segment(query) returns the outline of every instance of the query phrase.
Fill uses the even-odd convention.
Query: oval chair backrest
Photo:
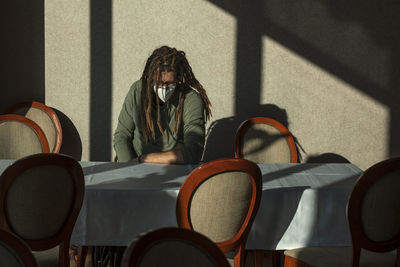
[[[193,171],[185,181],[180,190],[177,202],[177,218],[179,226],[199,232],[203,234],[218,244],[221,250],[225,253],[237,248],[242,242],[246,240],[249,229],[258,209],[261,193],[261,173],[259,168],[255,163],[242,159],[219,159],[205,163]]]
[[[212,241],[199,233],[182,228],[163,228],[145,234],[138,237],[128,248],[124,254],[122,267],[151,267],[155,266],[174,267],[184,267],[188,266],[195,267],[228,267],[229,265],[224,255]]]
[[[252,195],[251,179],[247,173],[238,171],[233,171],[214,175],[205,180],[193,193],[190,208],[190,219],[193,229],[198,232],[202,233],[215,242],[221,242],[232,239],[238,232],[241,227],[245,217],[248,211]]]
[[[49,153],[49,148],[48,143],[43,131],[36,123],[29,119],[22,116],[11,114],[4,115],[0,115],[0,159],[18,159],[32,154],[41,153]]]
[[[287,128],[277,121],[269,118],[261,117],[256,117],[244,121],[238,128],[235,138],[235,157],[247,159],[257,163],[275,162],[290,163],[297,163],[297,151],[294,140]]]
[[[5,170],[1,177],[0,186],[1,193],[0,202],[0,215],[4,218],[6,227],[23,239],[28,243],[33,250],[43,247],[48,249],[53,247],[68,239],[72,232],[72,228],[82,205],[84,186],[84,180],[81,166],[73,159],[67,156],[59,154],[36,154],[16,161]]]
[[[37,267],[38,265],[35,258],[27,244],[24,241],[14,234],[3,229],[0,229],[0,266],[9,267]]]
[[[369,168],[361,176],[356,183],[350,195],[348,206],[348,218],[352,237],[356,246],[368,249],[374,251],[390,251],[400,246],[400,158],[394,158],[380,162]]]
[[[61,125],[59,119],[54,110],[46,105],[39,102],[22,102],[24,103],[19,103],[7,109],[5,113],[11,114],[15,114],[23,116],[30,119],[39,125],[45,134],[48,141],[51,152],[55,153],[59,153],[62,143],[62,130]]]

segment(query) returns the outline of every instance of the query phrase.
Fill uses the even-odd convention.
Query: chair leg
[[[79,252],[78,254],[78,258],[76,262],[77,262],[77,267],[84,267],[85,265],[87,255],[88,251],[88,246],[80,246]]]
[[[59,257],[58,266],[61,267],[65,267],[70,266],[69,251],[69,242],[64,242],[59,245]]]
[[[234,257],[234,267],[244,267],[245,259],[245,251],[243,245],[240,245],[237,252]]]

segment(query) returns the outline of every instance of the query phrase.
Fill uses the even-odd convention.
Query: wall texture
[[[338,162],[349,161],[364,169],[376,162],[400,154],[399,127],[400,46],[399,17],[400,7],[397,1],[353,1],[275,0],[233,1],[219,0],[201,1],[189,0],[119,1],[103,0],[71,1],[47,1],[44,5],[44,57],[36,61],[44,60],[45,104],[55,108],[68,121],[71,135],[76,135],[64,147],[76,145],[80,160],[111,160],[114,156],[111,139],[122,103],[130,85],[141,76],[146,59],[155,48],[165,44],[185,51],[196,76],[206,89],[213,104],[213,119],[208,124],[208,138],[204,156],[204,160],[233,155],[233,136],[240,122],[249,116],[267,116],[277,119],[287,126],[296,138],[303,162],[316,162],[325,161]],[[7,90],[8,99],[16,99],[12,92]],[[10,79],[1,77],[10,84]],[[31,94],[26,87],[27,96]]]

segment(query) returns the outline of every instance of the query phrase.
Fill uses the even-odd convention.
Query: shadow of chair
[[[0,155],[0,159],[18,159],[30,155],[38,153],[49,153],[49,148],[48,143],[44,133],[40,127],[33,121],[23,116],[11,114],[7,114],[5,115],[0,115],[0,146],[1,144]]]
[[[0,227],[12,232],[25,241],[32,250],[40,266],[69,266],[69,249],[70,239],[74,225],[81,208],[84,195],[84,178],[82,169],[79,163],[70,157],[62,154],[43,153],[33,155],[17,160],[4,171],[0,178]]]
[[[213,160],[203,164],[191,172],[180,189],[177,200],[177,204],[176,213],[178,225],[184,228],[193,230],[202,233],[216,243],[223,253],[234,252],[234,267],[244,266],[244,250],[249,231],[258,209],[262,193],[261,188],[262,177],[259,167],[253,162],[243,159],[226,158],[222,159]]]
[[[354,267],[363,266],[400,266],[400,190],[400,158],[394,158],[382,161],[372,166],[365,171],[356,182],[350,194],[347,206],[347,215],[352,243],[352,247],[314,247],[293,249],[285,251],[285,266],[288,267],[322,266],[326,267],[333,266],[350,266]],[[397,250],[397,257],[394,250]]]
[[[7,114],[15,114],[23,116],[33,121],[38,124],[45,134],[50,147],[50,151],[54,153],[59,153],[62,143],[62,128],[58,117],[54,110],[46,105],[39,102],[32,101],[34,102],[26,102],[18,103],[8,108],[6,111]]]
[[[26,243],[16,235],[10,232],[0,228],[0,266],[13,267],[38,267],[36,260],[30,249]]]
[[[221,250],[216,245],[216,244],[205,236],[197,232],[182,228],[163,228],[149,232],[138,237],[125,251],[122,262],[121,267],[148,267],[159,266],[184,267],[188,266],[195,267],[229,267],[229,264]]]
[[[246,120],[238,127],[235,137],[235,158],[243,158],[258,163],[278,162],[279,163],[298,163],[298,153],[293,136],[285,126],[279,122],[273,119],[265,117],[254,117]],[[254,258],[255,266],[262,266],[266,250],[254,250]],[[273,266],[277,267],[281,266],[282,251],[268,251],[272,257]]]

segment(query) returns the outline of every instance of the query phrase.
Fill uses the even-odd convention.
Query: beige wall
[[[393,155],[400,155],[400,147],[393,137],[399,133],[398,119],[399,81],[395,76],[399,68],[398,36],[389,37],[397,32],[395,21],[382,19],[393,11],[389,8],[383,8],[383,13],[372,16],[374,7],[368,4],[364,7],[331,6],[331,1],[322,2],[308,1],[254,1],[254,5],[225,1],[166,0],[144,1],[63,1],[45,1],[45,98],[47,104],[59,110],[69,118],[79,134],[82,145],[82,160],[98,160],[111,158],[108,151],[112,151],[110,137],[116,126],[119,110],[130,85],[140,77],[145,61],[154,48],[166,44],[185,51],[196,76],[206,89],[213,104],[213,121],[205,154],[206,159],[232,155],[234,132],[240,121],[249,116],[268,116],[276,118],[287,124],[299,144],[304,162],[309,159],[318,160],[321,154],[330,153],[330,157],[341,156],[364,169],[374,163]],[[93,75],[93,62],[107,62],[111,71],[105,74],[111,81],[109,86],[100,82],[101,90],[108,90],[102,100],[102,92],[96,95],[98,88],[91,88],[100,75]],[[105,155],[94,155],[90,153],[94,143],[106,145]],[[110,117],[111,122],[104,122],[105,128],[100,126],[91,132],[91,120],[101,121]],[[110,46],[94,46],[90,36],[99,43],[103,36]],[[95,99],[102,103],[95,114],[91,108]],[[93,12],[98,12],[96,21],[93,25]],[[368,19],[362,13],[371,14]]]

